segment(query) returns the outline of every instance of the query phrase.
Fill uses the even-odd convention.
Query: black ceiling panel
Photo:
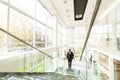
[[[74,0],[74,14],[75,20],[82,20],[84,15],[85,10],[87,5],[88,0]]]

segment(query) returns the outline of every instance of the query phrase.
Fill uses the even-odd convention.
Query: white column
[[[57,15],[56,18],[56,48],[59,48],[58,47],[58,28],[57,19]],[[58,49],[56,49],[56,50],[57,50]]]
[[[109,80],[114,80],[114,62],[113,58],[109,57]]]
[[[35,70],[35,62],[32,62],[32,68],[33,68],[31,72],[34,72]]]
[[[54,16],[53,15],[52,20],[53,32],[52,31],[53,37],[53,43],[52,41],[53,46],[56,46],[56,33],[57,35],[56,30],[56,23],[57,25],[56,21],[56,17]]]
[[[57,16],[56,16],[55,29],[55,45],[57,51],[58,45],[58,25],[57,20]]]
[[[113,49],[116,50],[117,50],[117,29],[116,25],[113,25],[112,28],[113,32],[112,39],[112,46],[114,46]]]
[[[32,42],[33,44],[31,45],[35,46],[35,32],[36,22],[35,20],[34,25],[32,28],[32,34],[33,38],[32,36]]]
[[[57,56],[56,53],[52,53],[52,55],[54,58],[52,60],[52,71],[54,72],[56,70],[57,66],[56,62],[57,60],[58,59],[54,56]]]
[[[56,48],[56,52],[55,53],[56,53],[55,58],[54,60],[55,62],[54,63],[56,63],[56,65],[52,65],[56,67],[58,66],[58,24],[57,24],[57,16],[56,15],[54,16],[54,20],[55,22],[54,22],[54,26],[55,28],[54,28],[54,33],[56,34],[54,35],[54,44]],[[55,61],[56,60],[56,61]]]
[[[34,23],[34,27],[33,25],[32,29],[33,41],[33,46],[35,46],[35,35],[36,23],[35,18],[36,20],[36,0],[35,1],[35,13],[34,17],[35,15]]]
[[[97,74],[98,72],[97,77],[98,75],[97,80],[100,80],[100,68],[99,70],[100,66],[100,58],[99,60],[100,53],[97,53]]]
[[[9,46],[8,41],[9,43],[8,38],[8,34],[5,33],[5,42],[4,51],[4,55],[7,56],[8,52],[8,44]],[[7,14],[8,12],[7,17],[7,25],[6,30],[9,31],[9,26],[10,14],[10,0],[8,0],[8,10]]]

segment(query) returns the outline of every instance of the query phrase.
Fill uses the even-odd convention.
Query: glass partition
[[[17,8],[30,15],[35,17],[35,1],[37,0],[19,0],[21,1],[17,0],[10,0],[10,4]]]
[[[15,40],[14,43],[14,44],[8,46],[8,54],[7,52],[6,56],[3,57],[1,52],[0,56],[1,54],[0,59],[0,72],[44,72],[49,70],[52,65],[52,58],[41,52],[40,52],[33,48],[29,46],[18,40],[13,38]],[[16,41],[18,42],[15,42]],[[1,50],[2,52],[2,49]],[[2,62],[3,61],[5,62]]]
[[[86,50],[84,52],[87,50],[87,62],[86,62],[88,67],[87,68],[87,77],[90,78],[92,78],[89,76],[93,76],[93,79],[100,80],[119,80],[120,78],[119,76],[118,76],[120,72],[119,70],[119,66],[120,60],[119,62],[120,44],[120,25],[120,14],[119,16],[120,10],[120,3],[117,3],[119,4],[113,7],[115,8],[110,8],[105,12],[103,12],[103,13],[104,16],[101,20],[101,17],[103,16],[99,16],[99,13],[98,13],[93,25],[92,28],[89,38],[89,39],[86,46]],[[91,59],[90,54],[92,57],[92,66],[91,63]],[[109,11],[106,15],[104,15],[107,11]],[[102,7],[104,6],[100,6],[100,8]],[[110,9],[110,11],[108,10]]]
[[[55,16],[53,21],[53,17],[49,11],[41,4],[39,0],[28,0],[24,1],[24,0],[19,1],[13,0],[3,0],[5,1],[0,0],[0,28],[12,34],[18,38],[30,44],[30,45],[35,47],[41,49],[49,47],[55,46],[55,43],[53,46],[53,39],[56,40],[53,36],[55,36],[58,32],[57,33],[55,32],[56,26],[55,24],[57,24]],[[0,73],[1,71],[6,72],[30,72],[28,71],[35,72],[40,72],[51,71],[52,59],[48,56],[47,55],[37,51],[33,48],[25,44],[17,39],[12,37],[0,30],[0,65],[3,65],[1,66],[0,67]],[[65,31],[64,34],[61,30],[64,28],[60,28],[60,39],[62,42],[63,44],[63,40],[65,39]],[[4,62],[1,61],[5,60],[4,61]],[[50,54],[49,52],[48,54]],[[59,42],[60,44],[60,41]],[[8,66],[5,66],[6,65]]]

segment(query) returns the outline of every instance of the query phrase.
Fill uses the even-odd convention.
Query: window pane
[[[16,11],[12,9],[10,9],[10,14],[11,12],[10,17],[10,19],[9,32],[18,37],[26,42],[30,44],[32,44],[32,29],[34,25],[33,19],[32,21],[30,18],[29,18],[20,13],[19,13]],[[14,38],[13,38],[9,36],[9,40],[8,38],[9,42],[8,40],[9,44],[9,51],[12,51],[13,49],[16,50],[20,49],[20,50],[25,48],[26,47],[22,45],[24,44],[22,43]]]
[[[35,16],[35,0],[10,0],[10,3],[21,10],[28,14],[32,16]]]
[[[7,6],[3,5],[5,4],[0,3],[0,28],[6,29],[7,23]]]
[[[36,18],[44,23],[48,22],[47,21],[47,13],[45,8],[37,1],[36,8]]]
[[[47,14],[47,23],[51,28],[52,26],[52,17],[50,13],[48,11]]]
[[[3,4],[0,2],[0,28],[5,29],[6,29],[7,25],[7,6]],[[5,38],[5,33],[1,31],[0,32],[0,56],[4,56],[5,54],[4,55],[5,45],[6,47],[5,43],[5,39],[4,36]]]
[[[52,36],[53,38],[52,34],[52,30],[48,28],[47,29],[46,33],[47,31],[46,36],[47,41],[46,39],[47,45],[47,47],[50,46],[48,47],[52,46]]]
[[[4,32],[0,31],[0,56],[3,56],[4,54]]]
[[[40,47],[43,48],[45,47],[45,31],[41,30],[39,29],[41,28],[36,28],[35,33],[35,41],[36,47]]]

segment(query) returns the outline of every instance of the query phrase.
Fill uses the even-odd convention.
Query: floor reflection
[[[53,73],[50,72],[48,73],[0,73],[0,80],[78,80],[78,78],[74,76],[69,75],[65,75],[58,73],[56,73],[52,72]]]

